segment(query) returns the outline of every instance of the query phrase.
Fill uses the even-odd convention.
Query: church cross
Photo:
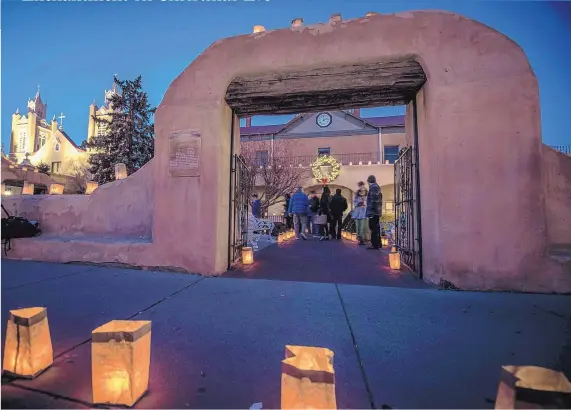
[[[40,85],[38,85],[37,88],[37,92],[39,95],[40,91]]]
[[[63,129],[63,119],[66,117],[63,115],[63,111],[58,118],[60,119],[60,129]]]

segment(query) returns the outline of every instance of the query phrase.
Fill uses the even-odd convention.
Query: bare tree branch
[[[91,180],[92,175],[89,171],[89,167],[88,164],[80,163],[76,161],[71,161],[73,162],[69,163],[65,170],[66,175],[68,175],[68,180],[66,184],[65,191],[64,193],[69,194],[84,194],[87,186],[87,182]]]
[[[311,170],[305,167],[300,167],[294,164],[292,153],[298,152],[297,147],[298,143],[294,140],[254,140],[241,142],[241,154],[250,171],[251,180],[248,185],[253,193],[256,186],[262,190],[260,198],[262,204],[262,210],[266,211],[270,207],[283,201],[285,194],[294,192],[300,186],[311,176]]]

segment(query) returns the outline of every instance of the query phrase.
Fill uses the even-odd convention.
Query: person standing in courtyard
[[[259,219],[261,218],[262,210],[262,205],[261,201],[258,197],[258,195],[254,193],[253,195],[252,193],[252,201],[251,206],[252,210],[252,214],[255,218]]]
[[[341,194],[341,189],[336,189],[336,193],[332,197],[330,205],[331,215],[331,234],[333,239],[341,240],[341,232],[343,213],[347,210],[348,206],[347,201]]]
[[[371,231],[371,247],[367,248],[372,250],[381,249],[380,226],[380,221],[382,201],[382,195],[380,186],[377,184],[375,176],[372,175],[368,177],[367,181],[369,185],[369,190],[366,201],[366,216],[369,222],[369,227]]]
[[[366,200],[367,198],[368,192],[363,181],[360,181],[358,184],[357,191],[355,192],[354,203],[354,208],[352,217],[355,220],[357,237],[358,237],[359,245],[365,245],[365,236],[367,218],[366,214],[367,204]]]
[[[327,222],[323,225],[320,226],[321,241],[330,239],[330,231],[329,226],[331,222],[331,218],[330,205],[331,199],[330,190],[328,186],[324,186],[322,195],[320,201],[319,214],[323,215],[327,218]]]
[[[302,187],[298,187],[297,191],[293,195],[290,199],[289,203],[288,214],[293,216],[293,220],[294,228],[296,239],[300,239],[300,237],[305,240],[307,240],[305,232],[307,228],[307,214],[309,205],[309,201],[306,195],[302,192]]]
[[[288,230],[292,229],[292,215],[288,213],[291,197],[289,193],[286,193],[284,199],[285,197],[284,210],[284,216],[286,227],[287,231]]]
[[[309,199],[308,216],[308,229],[310,234],[314,235],[318,232],[316,230],[315,217],[319,209],[319,199],[316,194],[314,190],[312,190],[308,198]]]

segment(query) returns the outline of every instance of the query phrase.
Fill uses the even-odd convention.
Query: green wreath
[[[329,176],[327,180],[330,182],[334,180],[339,176],[340,170],[340,163],[334,158],[330,156],[326,155],[318,157],[316,161],[312,165],[312,173],[315,179],[321,182],[323,181],[324,177],[321,172],[320,166],[331,166],[332,168]]]

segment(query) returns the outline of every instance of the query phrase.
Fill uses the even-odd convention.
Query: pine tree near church
[[[101,184],[115,180],[115,163],[125,163],[129,175],[138,170],[152,158],[154,153],[154,125],[152,121],[155,109],[150,106],[147,95],[142,89],[142,77],[140,76],[132,81],[128,80],[122,81],[115,77],[114,81],[119,91],[108,100],[113,110],[110,114],[111,120],[94,117],[97,126],[107,128],[106,132],[93,136],[87,144],[87,148],[91,151],[89,158],[90,171],[94,180]]]

